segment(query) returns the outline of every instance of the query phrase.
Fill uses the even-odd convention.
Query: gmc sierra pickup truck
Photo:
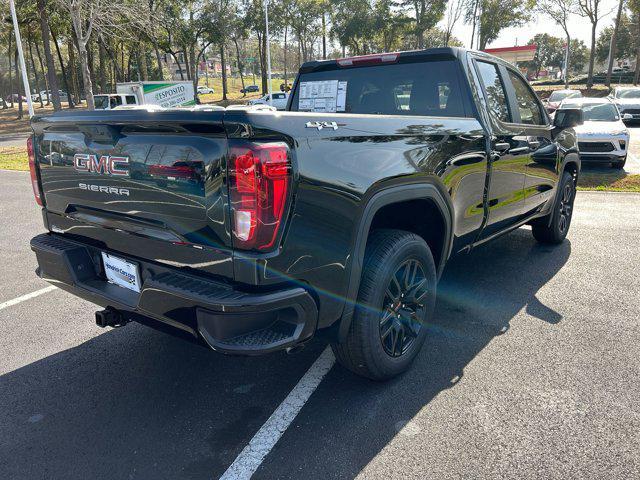
[[[479,52],[448,48],[308,62],[301,67],[285,112],[232,109],[220,111],[80,111],[33,117],[33,135],[28,142],[33,190],[48,232],[30,240],[39,265],[37,274],[51,283],[104,308],[96,313],[97,325],[114,327],[136,321],[183,337],[227,354],[258,354],[284,349],[292,352],[321,331],[329,340],[341,365],[372,379],[387,379],[407,369],[423,345],[434,310],[437,282],[450,255],[460,253],[528,223],[538,242],[561,243],[569,230],[580,162],[573,127],[581,123],[580,110],[559,110],[552,123],[540,101],[517,69],[502,60]]]

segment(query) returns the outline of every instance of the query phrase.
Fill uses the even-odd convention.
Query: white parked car
[[[41,97],[44,103],[45,102],[49,102],[49,100],[50,90],[43,90],[38,93],[34,94],[31,95],[32,101],[37,102],[39,102]],[[68,95],[65,91],[59,90],[59,94],[61,102],[68,102]]]
[[[279,110],[285,110],[287,103],[289,95],[288,93],[280,92],[272,93],[273,97],[273,102],[272,106]],[[269,95],[267,94],[262,97],[248,102],[249,105],[269,105]]]
[[[197,94],[212,94],[214,93],[214,89],[209,87],[203,86],[198,86],[197,89]]]
[[[121,106],[139,105],[138,101],[135,95],[125,94],[101,94],[97,95],[94,95],[95,110],[111,110]]]
[[[609,96],[618,107],[624,121],[640,121],[640,87],[615,87]]]
[[[629,146],[630,135],[623,121],[617,106],[608,98],[581,98],[566,100],[562,102],[556,114],[565,108],[578,108],[582,110],[584,123],[574,128],[577,136],[580,158],[583,163],[596,162],[610,162],[612,167],[620,169],[624,167]]]

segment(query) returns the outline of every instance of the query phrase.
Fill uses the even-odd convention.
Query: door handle
[[[511,145],[509,143],[505,142],[499,142],[495,143],[494,148],[497,152],[502,153],[506,152],[510,149]]]

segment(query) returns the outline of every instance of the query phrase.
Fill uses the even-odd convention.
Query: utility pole
[[[22,74],[24,88],[27,101],[29,116],[32,117],[34,113],[31,97],[31,92],[26,68],[21,40],[21,37],[18,24],[14,0],[9,0],[11,14],[13,22],[14,30],[16,41],[16,45],[18,52],[19,61]]]

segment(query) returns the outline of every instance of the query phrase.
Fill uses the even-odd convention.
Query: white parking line
[[[9,300],[0,304],[0,310],[4,309],[11,306],[18,304],[22,302],[39,296],[43,294],[58,288],[52,285],[47,287],[46,287],[28,294]]]
[[[335,362],[335,358],[330,347],[327,347],[265,423],[220,478],[222,480],[242,480],[250,478],[290,425]]]

